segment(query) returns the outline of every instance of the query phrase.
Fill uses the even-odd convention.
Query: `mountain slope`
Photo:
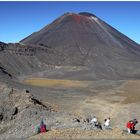
[[[74,14],[76,13],[67,13],[60,17],[52,23],[45,27],[39,31],[34,33],[25,39],[21,40],[22,43],[28,45],[41,45],[49,47],[53,53],[42,54],[45,62],[52,65],[67,65],[82,66],[86,66],[90,68],[92,73],[94,74],[96,78],[107,78],[111,76],[116,77],[114,78],[121,77],[139,77],[139,73],[140,63],[139,64],[140,56],[140,46],[135,42],[130,39],[103,21],[99,18],[92,14],[83,12],[85,13]],[[40,55],[38,52],[38,58]]]
[[[37,71],[42,71],[48,68],[48,66],[81,66],[87,68],[80,71],[70,73],[66,73],[66,77],[70,78],[73,77],[77,77],[80,79],[121,79],[140,78],[140,46],[135,42],[112,27],[93,14],[83,12],[78,14],[72,13],[67,13],[63,15],[50,24],[45,27],[39,31],[34,33],[22,40],[18,43],[14,44],[7,44],[6,47],[1,47],[0,56],[0,66],[8,73],[14,76],[19,74],[23,75],[31,73]],[[2,46],[5,44],[1,42]],[[1,73],[3,73],[1,68]]]

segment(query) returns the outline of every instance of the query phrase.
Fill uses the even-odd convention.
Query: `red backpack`
[[[134,130],[134,123],[132,122],[128,122],[126,126],[128,128],[132,130]]]
[[[131,129],[131,122],[128,122],[126,126],[127,128]]]
[[[40,129],[41,133],[48,131],[46,129],[46,125],[42,124],[44,125],[41,125]]]

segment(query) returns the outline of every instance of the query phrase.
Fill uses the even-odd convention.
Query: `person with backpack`
[[[135,127],[135,126],[138,122],[137,119],[132,119],[134,120],[130,120],[126,125],[127,130],[128,134],[132,134],[130,133],[135,134],[135,130],[136,132]]]
[[[40,125],[37,127],[37,133],[42,133],[47,132],[46,126],[42,118]]]
[[[126,126],[128,134],[132,133],[132,132],[134,128],[134,123],[131,121],[127,122],[127,125]]]

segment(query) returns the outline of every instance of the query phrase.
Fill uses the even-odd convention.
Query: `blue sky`
[[[29,35],[33,32],[40,30],[40,29],[53,21],[64,13],[69,12],[89,12],[94,14],[109,24],[129,37],[135,41],[140,44],[140,2],[98,2],[92,1],[94,2],[0,2],[0,41],[7,42],[17,42]]]

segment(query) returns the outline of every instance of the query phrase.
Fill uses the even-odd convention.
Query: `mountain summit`
[[[30,44],[38,45],[43,44],[59,50],[63,50],[64,54],[66,50],[77,52],[75,49],[78,49],[80,54],[88,56],[87,55],[89,54],[89,49],[91,54],[95,56],[95,51],[97,51],[97,49],[104,49],[104,51],[108,49],[108,51],[104,52],[101,51],[99,52],[105,55],[108,55],[111,50],[111,53],[115,53],[122,51],[122,53],[126,54],[127,53],[136,54],[140,57],[140,49],[139,45],[118,31],[94,15],[86,12],[82,12],[78,14],[72,13],[67,13],[60,17],[50,24],[45,27],[39,31],[32,34],[28,37],[20,41],[23,43],[32,45]]]

